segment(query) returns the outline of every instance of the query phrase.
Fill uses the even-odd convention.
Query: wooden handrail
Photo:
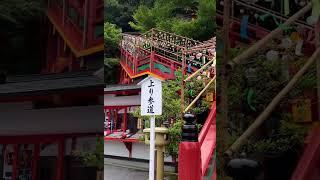
[[[212,63],[215,64],[216,58],[215,57],[206,64],[199,69],[184,80],[186,82],[190,80],[204,69],[209,65]]]
[[[201,146],[210,128],[210,125],[212,125],[215,117],[216,117],[216,102],[212,102],[214,103],[212,104],[210,113],[206,120],[205,124],[203,126],[199,135],[198,140]]]

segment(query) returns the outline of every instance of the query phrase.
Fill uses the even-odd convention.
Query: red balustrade
[[[179,148],[179,180],[202,180],[206,174],[209,166],[210,161],[213,156],[214,151],[216,146],[216,126],[215,122],[216,118],[216,103],[214,102],[211,108],[210,113],[204,125],[203,126],[198,138],[198,142],[181,142]],[[214,170],[212,180],[216,180],[216,169],[214,166]]]

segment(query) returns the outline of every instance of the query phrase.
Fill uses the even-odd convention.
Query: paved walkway
[[[119,167],[115,166],[108,165],[104,165],[104,180],[147,180],[148,178],[148,172],[132,169]]]

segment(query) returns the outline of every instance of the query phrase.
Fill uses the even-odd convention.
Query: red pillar
[[[34,144],[34,153],[32,163],[32,179],[35,180],[37,179],[38,162],[39,161],[40,153],[40,145],[38,144]]]
[[[64,161],[65,149],[65,144],[64,139],[62,140],[60,140],[58,144],[58,156],[57,160],[56,175],[56,180],[62,180],[63,178]]]
[[[179,174],[178,176],[179,180],[201,180],[201,159],[200,144],[197,142],[181,142],[179,146],[179,161],[178,170]]]
[[[123,132],[125,132],[127,128],[127,106],[124,110],[124,113],[123,124],[124,122],[123,127]]]
[[[152,50],[150,57],[150,72],[153,72],[154,68],[155,54],[154,50],[153,52]]]
[[[19,152],[19,146],[18,144],[14,144],[14,152],[13,159],[12,174],[12,179],[15,180],[17,179],[18,175],[18,162],[19,156],[18,158]]]

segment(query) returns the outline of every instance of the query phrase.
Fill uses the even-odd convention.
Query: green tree
[[[179,0],[156,0],[153,6],[149,7],[145,5],[140,5],[133,15],[134,21],[130,22],[130,24],[133,28],[142,32],[146,32],[152,28],[156,28],[176,33],[185,36],[199,40],[206,40],[214,36],[214,34],[216,27],[215,20],[216,0],[189,0],[185,1]]]
[[[40,64],[43,57],[41,52],[43,51],[42,47],[45,47],[44,42],[42,38],[45,37],[45,31],[43,31],[41,18],[45,15],[43,6],[42,1],[38,0],[2,0],[0,4],[0,41],[1,39],[0,48],[1,59],[0,62],[0,69],[12,74],[39,73],[41,66]]]
[[[118,46],[121,39],[121,36],[122,30],[119,28],[114,24],[107,22],[105,22],[104,25],[104,33],[105,49],[105,53],[106,57],[115,57],[117,53],[118,49]]]
[[[133,21],[133,17],[132,16],[134,12],[138,7],[140,5],[144,5],[148,7],[152,6],[154,1],[154,0],[110,0],[106,1],[105,2],[105,19],[109,22],[117,25],[117,26],[122,28],[124,32],[130,32],[137,31],[131,27],[128,23],[131,21]]]

